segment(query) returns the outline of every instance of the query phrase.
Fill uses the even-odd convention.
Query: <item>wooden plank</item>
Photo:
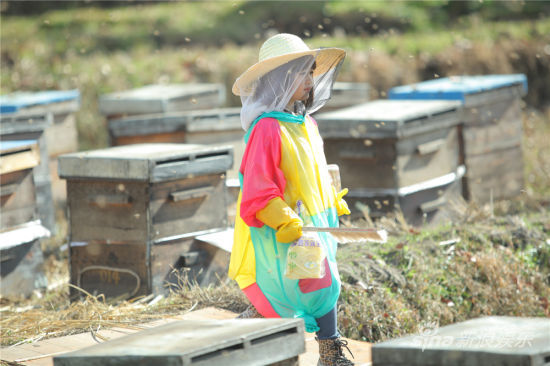
[[[35,144],[30,146],[26,150],[21,150],[15,153],[11,153],[4,151],[2,153],[0,165],[0,174],[5,174],[21,170],[32,169],[40,163],[40,156],[37,144]]]

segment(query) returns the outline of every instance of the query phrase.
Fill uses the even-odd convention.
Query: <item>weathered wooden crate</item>
[[[51,124],[52,114],[23,115],[17,114],[0,114],[0,140],[5,141],[36,140],[38,143],[40,158],[40,162],[37,166],[33,168],[33,176],[36,193],[36,204],[38,208],[38,216],[44,226],[52,232],[55,232],[55,214],[54,203],[52,193],[52,179],[50,173],[50,160],[48,155],[47,144],[44,132]]]
[[[98,150],[62,155],[59,159],[59,173],[67,182],[71,235],[72,241],[107,240],[124,242],[145,241],[157,242],[184,236],[191,236],[217,228],[225,227],[227,222],[225,196],[225,173],[233,162],[231,146],[211,146],[184,144],[136,144]]]
[[[456,173],[459,169],[459,142],[458,125],[461,119],[461,103],[450,101],[400,101],[378,100],[315,116],[324,142],[327,163],[338,165],[341,177],[341,185],[350,189],[347,199],[351,202],[356,201],[368,204],[372,216],[379,216],[391,211],[399,206],[411,223],[422,222],[425,213],[430,218],[437,218],[437,208],[426,204],[440,198],[430,189],[424,188]],[[446,194],[452,195],[456,185],[448,182],[441,187],[449,186],[450,191]],[[423,203],[425,207],[430,206],[429,212],[422,212],[417,208]]]
[[[207,243],[195,250],[198,245],[194,240],[197,236],[219,231],[228,226],[227,217],[225,173],[232,164],[232,150],[230,146],[213,146],[182,144],[136,144],[64,155],[59,158],[59,175],[67,180],[70,237],[71,277],[73,282],[87,289],[96,289],[111,295],[135,295],[160,291],[166,278],[177,280],[170,275],[171,266],[177,269],[194,267],[203,267],[204,272],[198,281],[203,281],[208,272],[205,264],[209,261]],[[124,282],[119,287],[118,281]]]
[[[436,79],[407,86],[393,87],[389,92],[389,99],[412,99],[431,100],[435,99],[458,100],[464,105],[463,120],[461,126],[461,158],[468,170],[464,180],[464,197],[482,203],[489,202],[492,198],[497,199],[509,198],[519,194],[524,185],[523,170],[523,161],[521,149],[522,132],[521,97],[527,93],[527,82],[524,74],[510,75],[464,76]]]
[[[367,102],[369,99],[369,83],[345,82],[335,82],[333,86],[330,100],[324,105],[320,112],[325,112],[348,107]]]
[[[1,205],[0,224],[0,230],[8,229],[37,219],[36,193],[32,171],[40,162],[40,157],[38,147],[38,142],[35,140],[21,140],[19,141],[0,141],[0,201]]]
[[[228,320],[184,320],[149,329],[70,353],[54,357],[54,366],[107,365],[152,365],[232,366],[265,365],[292,366],[297,364],[299,355],[305,351],[304,326],[301,319],[232,319]]]
[[[0,295],[4,297],[27,297],[31,295],[35,289],[46,288],[47,282],[43,267],[43,257],[39,241],[41,239],[49,236],[50,232],[40,224],[39,220],[26,223],[0,232],[0,260],[1,264],[0,269],[1,278]]]
[[[240,108],[222,108],[220,109],[198,110],[160,114],[153,114],[134,116],[110,120],[108,125],[111,145],[115,146],[140,143],[180,143],[203,144],[225,144],[233,147],[236,164],[228,172],[228,178],[238,178],[238,166],[244,153],[245,145],[243,139],[244,133],[240,120]]]
[[[474,319],[438,328],[428,328],[421,333],[374,344],[372,348],[372,357],[373,365],[403,366],[438,365],[454,366],[463,365],[477,366],[496,365],[535,366],[546,366],[550,364],[550,320],[546,318],[501,317],[493,316]]]
[[[49,159],[48,165],[51,185],[52,200],[64,202],[66,198],[65,182],[57,177],[57,161],[56,157],[62,154],[78,151],[78,135],[76,123],[76,113],[80,107],[80,94],[78,90],[61,91],[19,92],[0,97],[0,102],[3,116],[16,116],[20,121],[39,114],[49,115],[49,121],[44,130],[44,139]],[[41,186],[42,191],[46,190]]]
[[[70,282],[94,295],[104,294],[107,298],[118,298],[125,299],[148,294],[167,294],[171,289],[180,290],[186,285],[186,281],[204,286],[217,284],[226,277],[231,249],[233,230],[224,230],[194,237],[170,240],[158,243],[144,242],[127,243],[104,240],[70,242]],[[79,292],[73,290],[71,295],[75,295]]]
[[[418,183],[456,171],[459,164],[458,125],[460,121],[460,104],[456,102],[434,101],[398,101],[379,100],[323,114],[316,116],[320,132],[324,140],[327,162],[339,166],[342,186],[352,189],[361,188],[398,188]]]
[[[465,172],[464,166],[459,166],[457,171],[416,184],[404,187],[389,189],[364,188],[351,190],[349,194],[344,197],[352,209],[353,216],[366,214],[362,205],[368,206],[368,216],[376,218],[383,216],[398,209],[402,212],[405,219],[410,225],[417,226],[432,223],[436,223],[452,219],[451,208],[462,200],[462,178]]]
[[[202,109],[217,108],[223,105],[225,101],[225,87],[221,84],[208,83],[200,84],[192,84],[186,84],[150,85],[126,91],[112,93],[101,96],[99,100],[99,108],[101,113],[106,116],[108,120],[134,115],[177,112],[180,111]]]

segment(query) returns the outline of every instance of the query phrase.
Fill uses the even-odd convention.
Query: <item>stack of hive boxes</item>
[[[104,95],[100,98],[99,105],[101,113],[106,115],[108,126],[111,146],[117,146],[140,143],[184,143],[218,145],[232,145],[236,163],[227,171],[228,198],[230,202],[229,215],[234,214],[238,189],[238,170],[244,151],[243,131],[240,120],[240,108],[223,108],[225,101],[225,87],[221,84],[171,84],[167,85],[151,85],[131,90]]]
[[[361,202],[368,205],[370,216],[380,216],[399,207],[408,222],[416,225],[442,218],[452,199],[463,198],[481,203],[517,196],[523,187],[521,97],[528,91],[525,75],[488,75],[443,78],[390,89],[389,100],[380,100],[317,115],[319,129],[325,140],[325,148],[328,162],[340,165],[342,185],[351,189],[347,199],[353,203]]]
[[[425,222],[436,221],[446,216],[447,212],[445,208],[450,201],[461,198],[461,176],[465,173],[459,159],[459,139],[458,126],[461,120],[461,106],[459,102],[449,101],[401,101],[377,100],[356,106],[321,114],[316,117],[320,132],[324,139],[327,162],[339,165],[342,186],[351,189],[345,199],[352,205],[354,213],[361,213],[361,204],[368,205],[369,216],[378,217],[400,208],[409,223],[419,225]]]
[[[43,271],[43,257],[39,240],[50,235],[49,231],[41,225],[37,215],[37,205],[35,188],[33,176],[33,169],[39,165],[40,159],[38,142],[34,140],[16,140],[12,141],[0,141],[0,200],[1,204],[0,227],[0,262],[1,281],[0,292],[1,296],[30,296],[35,289],[47,286],[47,281]]]
[[[3,141],[11,141],[25,139],[37,139],[41,156],[40,163],[33,171],[37,193],[38,213],[43,225],[51,231],[55,231],[55,214],[54,201],[64,202],[66,198],[64,182],[57,176],[57,155],[78,151],[78,141],[76,121],[76,114],[80,105],[80,94],[78,90],[62,91],[20,92],[0,97],[0,131]]]
[[[222,231],[227,228],[226,188],[225,183],[226,172],[233,162],[233,155],[231,146],[215,146],[159,143],[155,144],[135,144],[64,155],[59,158],[59,175],[67,180],[70,239],[70,270],[71,282],[91,293],[102,293],[109,297],[129,297],[167,291],[166,284],[177,283],[180,272],[188,270],[191,277],[202,285],[216,280],[216,274],[225,275],[229,253],[225,247],[208,244],[201,239],[205,234]]]
[[[494,199],[507,199],[518,195],[524,186],[523,171],[523,161],[521,147],[522,134],[521,97],[527,93],[527,81],[524,74],[515,74],[511,75],[461,76],[437,79],[406,86],[395,87],[389,91],[389,99],[398,100],[457,100],[464,106],[463,118],[460,127],[461,159],[467,170],[463,183],[465,198],[481,203],[486,203]]]

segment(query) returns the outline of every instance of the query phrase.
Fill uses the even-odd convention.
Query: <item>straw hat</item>
[[[335,48],[310,49],[300,37],[290,34],[282,33],[274,36],[265,41],[261,47],[259,53],[259,61],[244,72],[235,82],[232,88],[232,92],[236,95],[249,95],[253,92],[252,83],[260,77],[272,70],[288,62],[306,55],[311,55],[316,56],[316,67],[314,71],[314,76],[325,73],[338,64],[345,56],[345,52],[343,49]]]

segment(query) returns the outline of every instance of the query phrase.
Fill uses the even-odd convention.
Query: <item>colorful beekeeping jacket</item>
[[[245,136],[246,148],[240,168],[241,191],[239,195],[233,247],[229,270],[229,277],[235,279],[250,301],[264,317],[303,318],[309,332],[318,330],[315,319],[327,314],[336,304],[340,291],[340,280],[335,259],[337,244],[331,236],[320,232],[321,243],[326,252],[324,277],[317,279],[288,279],[284,275],[288,245],[276,241],[275,230],[256,219],[256,213],[265,207],[271,199],[281,197],[294,210],[299,200],[305,209],[300,214],[305,226],[338,227],[337,194],[331,183],[323,148],[323,144],[315,121],[309,116],[298,116],[281,112],[269,112],[262,115],[254,121]]]

